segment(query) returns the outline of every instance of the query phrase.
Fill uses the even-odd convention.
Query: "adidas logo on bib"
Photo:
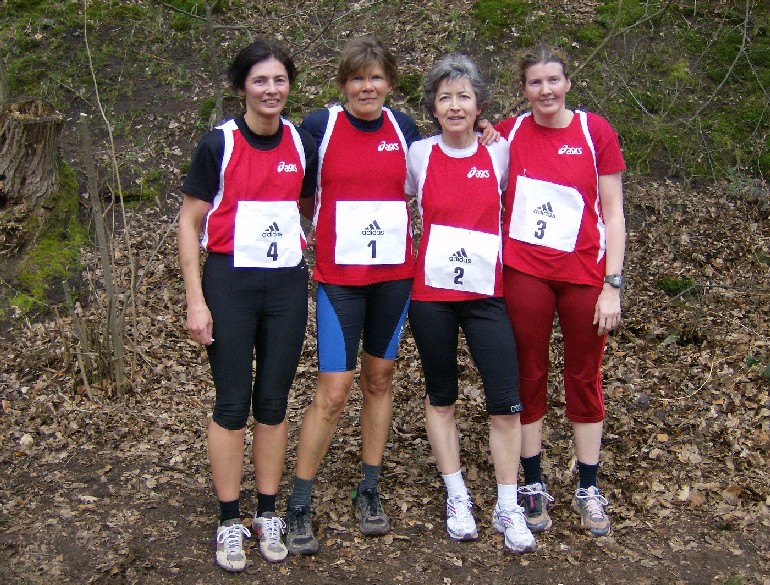
[[[555,218],[556,216],[553,210],[552,206],[550,202],[549,202],[535,208],[533,214],[546,216],[550,218]]]
[[[377,221],[378,220],[374,220],[368,227],[362,230],[362,234],[366,236],[375,236],[384,235],[385,232],[380,227]]]
[[[471,263],[471,259],[467,254],[464,248],[457,251],[449,257],[449,261],[452,262],[462,263],[469,264]]]
[[[277,222],[274,222],[268,226],[262,233],[262,237],[268,238],[273,237],[282,237],[282,234],[278,225]]]

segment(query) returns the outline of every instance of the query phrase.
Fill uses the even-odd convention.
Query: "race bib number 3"
[[[500,235],[440,225],[432,225],[425,256],[425,284],[431,287],[477,293],[492,296],[494,292],[496,269],[500,246]]]
[[[234,267],[280,268],[297,266],[302,259],[301,242],[301,228],[297,204],[293,201],[239,201],[235,220],[234,239]]]
[[[335,262],[340,265],[392,265],[403,264],[406,259],[406,247],[408,227],[408,213],[405,201],[338,201],[336,205],[336,231]]]
[[[566,252],[574,251],[581,223],[585,203],[579,191],[574,188],[520,176],[517,179],[515,196],[512,212],[509,235],[513,239]]]

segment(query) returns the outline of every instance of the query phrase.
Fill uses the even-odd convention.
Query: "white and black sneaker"
[[[243,546],[243,536],[250,537],[251,535],[250,531],[241,523],[240,518],[235,518],[226,521],[217,528],[216,537],[216,561],[219,566],[229,572],[240,572],[244,570],[246,565],[246,558]]]
[[[273,512],[265,512],[262,516],[253,518],[252,525],[252,529],[259,542],[260,552],[265,559],[270,562],[279,562],[285,559],[288,554],[287,548],[282,541],[282,536],[285,531],[285,523]]]

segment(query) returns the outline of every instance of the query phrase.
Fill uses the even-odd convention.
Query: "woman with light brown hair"
[[[532,110],[495,125],[510,145],[510,176],[505,195],[503,268],[506,303],[517,341],[522,404],[522,465],[526,479],[519,491],[531,531],[540,533],[552,524],[546,508],[551,499],[541,475],[542,426],[546,412],[550,340],[554,315],[558,314],[564,345],[564,381],[567,419],[572,423],[579,480],[572,502],[573,509],[580,514],[582,526],[597,537],[610,533],[610,520],[604,509],[608,502],[596,484],[605,409],[603,396],[601,366],[607,334],[620,324],[625,240],[622,183],[624,162],[617,135],[607,120],[590,112],[568,109],[565,99],[572,86],[566,58],[561,51],[543,43],[525,52],[519,62],[521,90]]]

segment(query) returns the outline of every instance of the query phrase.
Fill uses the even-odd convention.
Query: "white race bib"
[[[497,261],[500,249],[500,235],[441,225],[432,225],[425,257],[425,284],[431,287],[477,293],[492,296],[494,292]]]
[[[403,264],[406,260],[406,247],[408,227],[408,211],[405,201],[337,201],[336,206],[336,231],[335,262],[340,265],[368,265]]]
[[[579,191],[573,188],[531,178],[518,176],[509,232],[510,238],[532,244],[566,252],[574,251],[581,223],[585,203]]]
[[[239,201],[235,219],[234,238],[234,267],[280,268],[297,266],[302,259],[301,242],[301,228],[297,203],[293,201]]]

